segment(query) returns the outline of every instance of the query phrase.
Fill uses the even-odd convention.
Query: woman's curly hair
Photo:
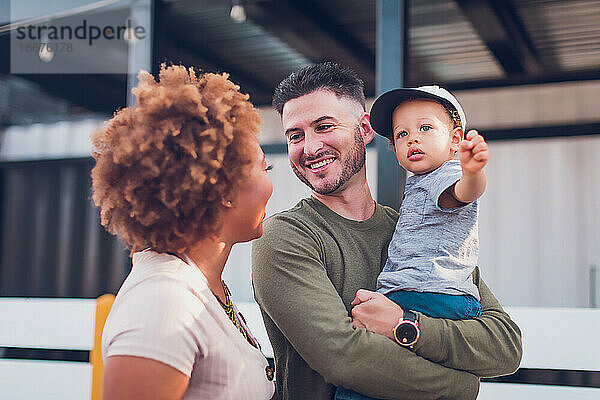
[[[116,234],[130,246],[133,252],[149,247],[159,252],[183,252],[199,240],[214,233],[219,227],[219,218],[223,201],[230,199],[240,181],[247,176],[247,169],[257,155],[250,142],[258,132],[261,120],[258,112],[248,100],[249,96],[240,92],[239,87],[230,81],[227,74],[206,73],[197,75],[194,69],[181,66],[167,66],[162,64],[158,83],[149,72],[141,71],[138,76],[139,84],[133,91],[138,101],[134,106],[119,110],[103,128],[93,134],[93,157],[96,163],[92,171],[93,201],[100,209],[102,225],[112,234]]]

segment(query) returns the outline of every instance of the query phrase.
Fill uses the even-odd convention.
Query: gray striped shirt
[[[400,214],[393,237],[388,248],[388,258],[384,268],[378,278],[377,289],[384,294],[398,290],[441,293],[457,295],[469,294],[479,300],[479,293],[472,280],[471,275],[477,263],[479,247],[478,240],[478,201],[457,208],[445,209],[439,206],[438,201],[441,194],[461,178],[462,172],[459,161],[451,159],[432,172],[407,178],[405,196],[400,209]]]

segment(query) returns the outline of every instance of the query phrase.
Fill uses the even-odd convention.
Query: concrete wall
[[[480,204],[480,263],[483,275],[502,303],[510,305],[587,307],[594,296],[590,291],[590,269],[593,264],[600,268],[600,162],[600,135],[581,137],[494,142],[490,145],[491,159],[486,169],[488,186]],[[600,298],[600,293],[596,285],[595,299]]]

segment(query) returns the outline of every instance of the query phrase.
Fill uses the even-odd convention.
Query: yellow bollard
[[[101,341],[103,328],[115,298],[115,296],[111,294],[106,294],[96,298],[96,313],[94,339],[94,345],[90,353],[90,362],[92,365],[93,370],[92,377],[92,391],[91,400],[102,400],[102,388],[103,366],[101,350]]]

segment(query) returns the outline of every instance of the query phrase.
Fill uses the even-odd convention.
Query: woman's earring
[[[231,200],[227,200],[227,201],[223,199],[221,201],[221,205],[224,207],[231,208],[233,206],[233,202]]]

